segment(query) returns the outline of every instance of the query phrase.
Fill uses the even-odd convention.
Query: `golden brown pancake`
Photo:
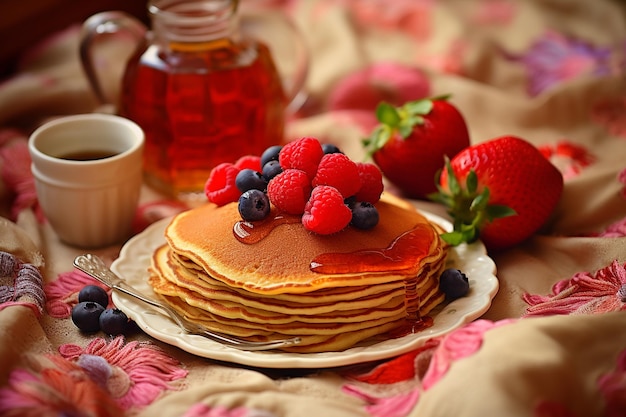
[[[214,330],[256,340],[301,336],[304,342],[288,350],[303,352],[342,350],[364,340],[417,320],[444,300],[438,286],[439,276],[445,265],[446,249],[439,236],[440,230],[406,202],[395,198],[386,197],[376,204],[381,220],[376,227],[367,231],[349,227],[334,235],[324,236],[308,232],[298,219],[272,212],[268,220],[252,223],[242,222],[235,203],[219,207],[208,204],[177,215],[165,230],[166,244],[156,251],[152,260],[150,284],[170,304],[188,317]]]

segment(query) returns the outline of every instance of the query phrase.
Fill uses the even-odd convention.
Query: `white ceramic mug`
[[[129,237],[139,198],[142,181],[142,155],[144,143],[144,134],[141,128],[132,121],[118,116],[94,113],[63,117],[44,124],[32,133],[29,139],[29,150],[32,161],[31,169],[34,176],[39,203],[50,224],[61,240],[69,245],[87,248],[96,248],[118,243]]]

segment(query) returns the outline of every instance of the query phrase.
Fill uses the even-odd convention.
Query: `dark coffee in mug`
[[[59,158],[67,160],[84,161],[88,161],[102,159],[107,158],[113,156],[117,154],[117,152],[108,150],[81,150],[61,155]]]

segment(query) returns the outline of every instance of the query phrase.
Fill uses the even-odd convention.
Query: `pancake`
[[[444,296],[439,290],[439,276],[445,265],[447,248],[439,236],[441,230],[403,200],[386,196],[376,204],[380,218],[379,224],[369,231],[349,227],[333,235],[319,235],[306,231],[298,219],[272,212],[267,220],[251,223],[242,221],[235,202],[219,207],[210,203],[177,215],[167,227],[165,233],[166,244],[156,250],[152,259],[149,281],[155,292],[185,316],[216,331],[254,340],[270,340],[300,335],[303,343],[285,349],[298,352],[319,352],[345,349],[365,340],[403,326],[413,326],[426,314],[443,301]]]

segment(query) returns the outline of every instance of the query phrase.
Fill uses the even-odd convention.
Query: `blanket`
[[[506,251],[488,254],[496,263],[499,289],[487,311],[480,317],[401,354],[372,362],[320,368],[274,368],[207,359],[156,339],[139,330],[123,337],[79,333],[69,317],[80,287],[94,281],[71,266],[80,250],[60,243],[37,204],[26,145],[29,132],[53,117],[104,110],[82,71],[78,49],[81,27],[75,24],[23,52],[16,73],[0,83],[0,335],[0,414],[8,416],[208,416],[269,417],[312,415],[390,417],[482,416],[577,417],[626,415],[626,236],[626,90],[625,80],[626,24],[624,4],[609,0],[272,0],[258,3],[242,1],[242,13],[290,18],[304,37],[311,57],[299,108],[288,118],[287,139],[310,136],[335,144],[356,160],[365,156],[360,142],[375,125],[374,110],[379,101],[402,103],[416,98],[448,94],[467,122],[472,144],[505,135],[517,135],[537,146],[564,175],[564,192],[549,223],[530,239]],[[119,82],[128,54],[128,40],[113,37],[99,45],[99,69],[104,75],[104,88],[112,98],[119,94]],[[142,193],[134,232],[186,208],[145,186]],[[122,244],[93,251],[109,264],[119,256]],[[413,201],[420,208],[445,217],[443,209],[430,201]]]

